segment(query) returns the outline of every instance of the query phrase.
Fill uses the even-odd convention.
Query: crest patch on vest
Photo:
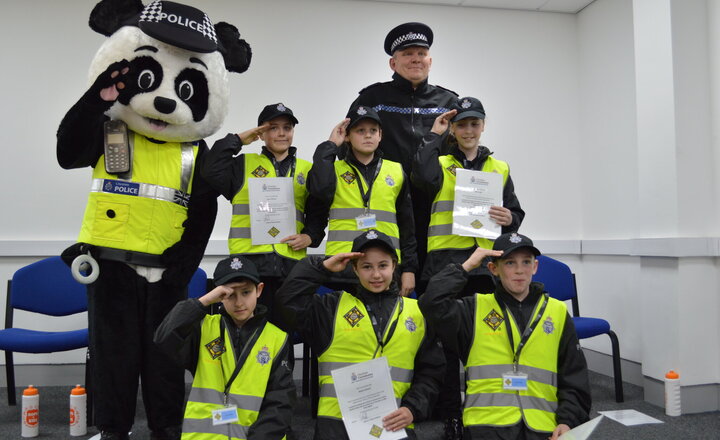
[[[268,175],[269,171],[260,165],[254,170],[250,173],[255,177],[258,178],[262,178]]]
[[[385,179],[386,184],[391,187],[395,185],[395,182],[391,175],[387,175]]]
[[[268,347],[267,346],[263,346],[256,356],[256,359],[259,364],[264,365],[268,364],[270,362],[271,358]]]
[[[350,327],[355,327],[358,323],[364,316],[360,310],[357,307],[353,306],[353,308],[348,311],[344,316],[345,320],[352,326]]]
[[[352,184],[356,179],[356,178],[355,174],[349,171],[344,172],[341,176],[346,183],[348,184]]]
[[[298,173],[298,174],[296,179],[299,185],[305,185],[305,177],[302,172]]]
[[[452,164],[446,168],[452,175],[456,175],[456,169],[459,167],[455,164]]]
[[[543,323],[543,331],[548,335],[553,333],[555,328],[551,317],[549,315]]]
[[[406,321],[405,320],[405,325],[406,329],[410,332],[414,332],[417,330],[417,326],[412,317],[408,317]]]
[[[505,319],[498,313],[493,308],[483,320],[493,331],[496,331],[500,326]]]
[[[219,336],[205,345],[206,349],[208,350],[210,354],[212,359],[215,360],[227,351],[226,350],[223,340]]]

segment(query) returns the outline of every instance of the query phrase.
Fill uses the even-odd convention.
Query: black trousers
[[[88,286],[88,310],[90,349],[95,424],[101,431],[129,432],[133,424],[136,407],[138,384],[142,380],[142,396],[150,431],[182,425],[184,401],[184,370],[159,350],[153,342],[154,332],[170,309],[179,301],[187,297],[187,288],[178,289],[169,287],[162,282],[149,283],[124,263],[100,260],[100,276],[96,282]]]

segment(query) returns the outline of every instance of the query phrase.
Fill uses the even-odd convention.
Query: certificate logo
[[[356,179],[356,178],[355,174],[349,171],[344,172],[341,176],[346,183],[349,184],[353,184]]]
[[[416,331],[417,327],[417,326],[412,317],[408,317],[406,321],[405,322],[405,326],[408,331],[411,332],[411,333]]]
[[[277,228],[273,227],[268,230],[268,234],[272,236],[272,237],[276,237],[280,232]]]
[[[482,222],[480,220],[476,219],[474,221],[470,223],[471,226],[476,229],[480,229],[484,226]]]
[[[364,316],[360,310],[357,307],[353,306],[353,308],[348,311],[344,316],[344,317],[351,327],[355,327],[358,323]]]
[[[548,335],[553,333],[555,328],[554,329],[554,324],[551,317],[549,315],[543,323],[543,331]]]
[[[446,168],[454,177],[456,174],[456,169],[459,167],[455,164],[452,164]]]
[[[387,177],[386,175],[385,181],[388,186],[393,187],[395,184],[395,182],[392,176],[388,175]]]
[[[250,173],[255,177],[258,178],[262,178],[268,175],[269,171],[260,165],[254,170]]]
[[[374,437],[378,438],[382,435],[383,429],[383,428],[376,425],[373,425],[370,430],[369,434]]]
[[[483,320],[493,331],[496,331],[500,326],[505,319],[498,313],[493,308]]]
[[[305,185],[305,177],[303,173],[302,172],[298,174],[296,179],[299,185]]]
[[[216,360],[218,358],[227,351],[225,347],[222,339],[219,337],[204,345],[209,352],[212,360]]]
[[[259,364],[264,365],[268,364],[270,362],[271,358],[268,347],[267,346],[263,346],[256,356],[256,359]]]

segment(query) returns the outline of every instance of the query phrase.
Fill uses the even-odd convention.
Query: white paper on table
[[[407,434],[404,429],[393,432],[384,430],[382,418],[397,409],[389,367],[386,357],[380,357],[372,360],[333,370],[331,373],[344,424],[350,440],[366,440],[370,439],[397,440],[405,438]]]
[[[293,179],[289,177],[274,177],[270,178],[248,178],[250,229],[252,245],[277,244],[284,238],[297,233],[296,220],[296,213],[294,196]]]
[[[599,411],[599,413],[613,420],[626,426],[633,426],[643,424],[650,424],[665,423],[660,420],[656,419],[638,411],[630,409],[632,410]]]
[[[602,414],[585,423],[577,426],[564,434],[558,437],[558,440],[587,440],[596,428],[599,423],[603,417]]]
[[[456,168],[455,198],[453,204],[453,216],[452,235],[467,236],[495,239],[501,234],[501,226],[489,217],[489,210],[491,206],[502,206],[503,176],[498,173],[494,173]]]

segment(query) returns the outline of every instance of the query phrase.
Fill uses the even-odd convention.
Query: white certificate
[[[294,197],[293,179],[289,177],[275,177],[271,178],[248,178],[250,227],[251,241],[252,245],[275,244],[280,243],[281,239],[297,233],[296,222],[296,213]]]
[[[489,217],[489,210],[491,206],[502,206],[503,176],[497,173],[469,170],[457,168],[456,173],[455,195],[453,209],[453,216],[452,235],[479,237],[491,239],[497,238],[501,233],[501,226]]]
[[[382,419],[390,413],[398,409],[394,395],[389,366],[385,356],[372,360],[333,370],[331,373],[344,424],[350,440],[371,440],[380,439],[384,440],[403,439],[408,435],[404,429],[393,432],[384,430]]]

